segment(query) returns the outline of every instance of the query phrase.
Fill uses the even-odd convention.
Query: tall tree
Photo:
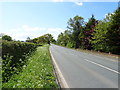
[[[108,40],[106,36],[107,34],[110,23],[107,18],[105,19],[103,20],[105,21],[99,21],[94,30],[95,32],[92,34],[93,36],[91,41],[93,49],[99,51],[109,52],[109,47],[107,45]]]
[[[109,29],[107,33],[108,44],[110,48],[110,51],[114,53],[119,53],[120,55],[120,8],[119,6],[117,10],[114,10],[116,11],[112,14],[111,19],[111,23],[109,27]]]
[[[91,46],[90,40],[92,39],[93,35],[92,34],[94,31],[94,29],[98,21],[95,19],[94,15],[92,15],[92,16],[86,24],[85,26],[84,35],[84,40],[83,38],[84,43],[85,44],[83,44],[85,49],[90,49],[88,50],[92,49],[92,44]]]
[[[78,37],[82,28],[83,22],[84,24],[84,19],[80,16],[75,16],[72,20],[72,18],[69,19],[67,28],[70,30],[71,30],[73,38],[73,40],[75,44],[75,48],[79,48],[80,44],[81,44],[79,38]]]

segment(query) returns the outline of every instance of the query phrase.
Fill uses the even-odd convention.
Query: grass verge
[[[56,88],[58,87],[55,81],[55,78],[53,72],[53,68],[50,60],[49,49],[48,51],[49,46],[47,45],[43,45],[45,46],[38,47],[37,49],[31,57],[29,58],[27,63],[25,63],[27,64],[23,66],[23,71],[17,75],[14,75],[7,83],[3,83],[2,86],[4,88]]]

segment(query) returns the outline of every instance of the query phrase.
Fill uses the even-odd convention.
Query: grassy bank
[[[14,75],[7,83],[3,83],[3,88],[56,88],[57,86],[56,81],[55,83],[55,79],[52,69],[52,65],[50,60],[49,49],[48,51],[49,46],[47,45],[39,47],[38,47],[36,51],[34,53],[28,60],[28,63],[27,61],[26,65],[23,66],[23,71],[17,75]]]

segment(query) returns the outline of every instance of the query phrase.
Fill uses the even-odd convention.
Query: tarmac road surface
[[[68,85],[64,87],[71,88],[118,88],[118,76],[120,73],[118,71],[118,61],[115,59],[108,58],[103,56],[95,55],[87,53],[74,50],[59,46],[51,44],[50,49],[51,54],[55,61],[58,66],[59,70],[60,70],[64,80],[64,82]]]

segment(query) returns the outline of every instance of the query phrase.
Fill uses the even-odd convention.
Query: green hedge
[[[3,58],[2,63],[2,82],[7,82],[13,74],[18,73],[20,70],[21,72],[22,67],[26,62],[27,59],[26,59],[32,52],[36,50],[37,45],[32,43],[25,42],[9,41],[4,41],[3,39],[2,44],[2,60]]]
[[[22,72],[21,72],[18,74],[14,74],[8,82],[2,84],[2,88],[4,89],[5,88],[29,88],[27,89],[34,88],[44,88],[49,90],[49,88],[58,88],[58,86],[55,80],[57,79],[54,76],[53,71],[53,67],[51,63],[49,50],[47,49],[49,49],[49,45],[45,45],[41,47],[38,47],[36,51],[29,57],[27,62],[26,65],[23,66]]]

